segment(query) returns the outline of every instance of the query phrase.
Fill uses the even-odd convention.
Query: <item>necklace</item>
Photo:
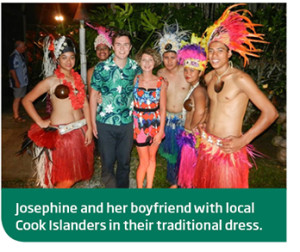
[[[232,68],[232,63],[230,60],[228,68],[220,75],[218,75],[215,69],[215,74],[217,78],[217,81],[215,85],[214,84],[214,88],[215,92],[219,93],[223,88],[224,84],[224,81],[221,81],[221,78],[227,73],[230,68]]]
[[[71,82],[67,82],[65,79],[65,75],[60,71],[60,65],[54,72],[58,79],[62,79],[63,81],[63,83],[61,83],[69,88],[69,97],[71,101],[72,106],[75,110],[83,108],[83,106],[85,99],[86,96],[85,95],[84,85],[83,83],[80,75],[72,69],[71,72],[71,74],[74,80],[74,84],[73,86]]]

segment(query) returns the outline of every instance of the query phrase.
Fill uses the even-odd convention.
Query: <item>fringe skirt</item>
[[[77,129],[72,130],[64,134],[60,134],[58,130],[52,131],[48,131],[40,127],[36,124],[33,124],[28,132],[28,137],[34,142],[33,158],[33,162],[37,172],[38,184],[44,188],[50,188],[55,187],[56,184],[63,181],[72,181],[77,182],[81,180],[86,180],[91,178],[93,173],[94,155],[94,141],[86,147],[84,143],[85,135],[84,134],[88,127],[85,125]]]
[[[193,183],[194,188],[249,188],[248,179],[249,169],[252,165],[249,161],[248,156],[254,157],[255,153],[254,148],[249,144],[238,151],[233,153],[226,153],[222,151],[219,145],[221,144],[221,139],[202,131],[201,134],[201,140],[198,151],[198,156]]]
[[[195,136],[191,133],[189,133],[185,131],[183,131],[177,141],[179,146],[181,150],[180,155],[180,162],[178,176],[178,185],[182,188],[192,188],[193,186],[193,181],[197,159],[198,150],[195,148],[196,140]]]

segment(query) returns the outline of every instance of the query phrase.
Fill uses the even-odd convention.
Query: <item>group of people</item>
[[[141,49],[134,60],[128,57],[132,47],[130,33],[122,31],[112,33],[102,27],[96,28],[99,34],[95,41],[95,49],[100,62],[88,72],[88,101],[81,78],[73,69],[75,62],[75,48],[73,42],[64,36],[46,45],[53,60],[52,65],[57,64],[54,74],[40,82],[23,100],[23,105],[28,113],[35,122],[28,132],[28,136],[35,144],[34,159],[37,165],[40,185],[46,187],[69,188],[78,181],[91,178],[93,171],[94,135],[100,156],[102,167],[102,180],[107,188],[129,188],[130,156],[134,142],[140,159],[136,174],[137,188],[152,188],[155,174],[157,152],[167,159],[167,177],[171,188],[247,188],[250,164],[248,156],[254,156],[254,149],[248,144],[271,125],[277,117],[277,110],[260,90],[249,75],[233,66],[230,60],[233,50],[244,57],[245,66],[248,62],[247,55],[255,56],[258,51],[251,42],[264,42],[261,34],[257,34],[250,19],[231,9],[238,5],[233,5],[226,9],[222,16],[211,26],[206,29],[201,38],[194,34],[187,43],[188,32],[180,30],[178,24],[166,25],[154,48]],[[32,104],[39,96],[47,92],[50,96],[53,110],[49,118],[41,118]],[[246,132],[242,132],[243,120],[249,100],[261,111],[258,121]],[[165,66],[154,75],[153,71],[162,61]],[[208,61],[213,69],[205,74]],[[110,56],[110,48],[113,52]]]

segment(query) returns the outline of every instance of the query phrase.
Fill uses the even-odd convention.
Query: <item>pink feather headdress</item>
[[[104,27],[103,26],[95,27],[90,24],[86,22],[86,25],[90,27],[98,32],[98,36],[96,38],[94,42],[94,47],[95,51],[97,47],[99,44],[104,44],[108,46],[110,49],[112,46],[112,31],[111,31]]]
[[[237,6],[246,4],[235,4],[228,7],[217,21],[215,21],[213,25],[207,28],[203,34],[201,44],[206,50],[208,53],[208,48],[210,43],[215,41],[223,43],[231,50],[236,52],[240,54],[244,59],[244,66],[249,63],[248,56],[260,57],[256,53],[263,51],[254,47],[253,42],[266,43],[263,39],[264,34],[260,34],[256,33],[255,28],[257,26],[263,26],[259,24],[253,24],[251,20],[247,17],[244,14],[252,15],[248,10],[244,9],[239,10],[235,11],[231,11],[231,9]],[[243,14],[239,14],[239,12],[243,12]]]
[[[207,63],[206,53],[204,48],[203,48],[199,45],[200,39],[193,32],[191,39],[191,43],[189,44],[184,43],[185,45],[178,51],[177,56],[179,64],[184,66],[187,67],[193,68],[201,71],[205,71]]]

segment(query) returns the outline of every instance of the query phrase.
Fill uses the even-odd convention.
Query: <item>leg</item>
[[[13,107],[12,105],[13,109],[13,116],[15,119],[19,118],[19,109],[20,103],[22,98],[20,97],[16,97],[18,98],[14,98],[13,103]]]
[[[105,187],[110,188],[115,188],[116,186],[116,179],[114,173],[114,165],[116,158],[116,156],[115,151],[117,143],[115,135],[116,135],[114,131],[116,129],[112,125],[108,125],[100,123],[97,122],[97,129],[99,133],[98,138],[98,149],[100,153],[102,168],[102,180],[105,185]]]
[[[139,165],[137,169],[136,174],[137,188],[143,188],[143,183],[148,169],[149,163],[149,147],[147,146],[144,147],[137,147],[136,146],[139,157]],[[147,175],[147,179],[148,181],[148,177]]]
[[[149,165],[147,169],[147,181],[146,188],[151,188],[153,187],[153,183],[156,167],[156,155],[159,145],[153,144],[149,147]]]
[[[69,180],[65,180],[67,181],[62,181],[57,183],[54,187],[55,188],[71,188],[74,184],[76,182]]]
[[[131,122],[130,124],[118,126],[118,134],[116,146],[116,156],[118,164],[116,173],[117,185],[118,188],[127,188],[129,187],[129,183],[130,161],[130,157],[132,149],[133,143],[133,126]]]

